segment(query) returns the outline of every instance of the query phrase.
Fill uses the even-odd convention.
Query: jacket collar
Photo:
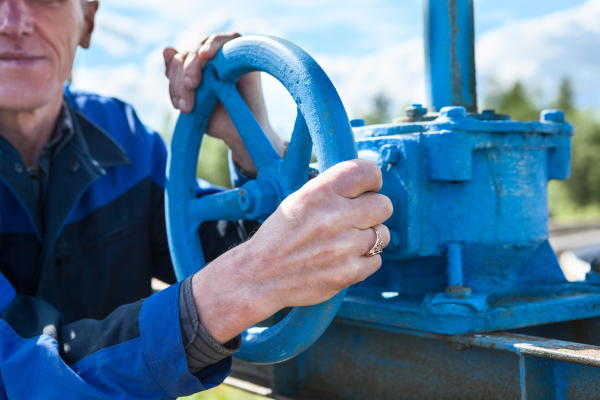
[[[80,111],[74,109],[69,103],[67,107],[72,116],[74,127],[74,135],[55,158],[50,169],[50,182],[44,206],[44,218],[37,198],[34,194],[32,184],[20,155],[10,143],[0,136],[0,178],[15,195],[27,213],[41,242],[48,245],[55,240],[81,196],[96,179],[106,174],[106,169],[131,164],[130,160],[126,153],[110,135],[91,121]]]
[[[87,118],[81,111],[70,108],[73,118],[75,130],[75,138],[80,152],[91,160],[101,168],[108,168],[132,164],[126,153],[122,148],[110,135]]]

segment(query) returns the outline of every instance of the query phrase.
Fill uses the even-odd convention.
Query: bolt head
[[[412,105],[406,108],[406,115],[413,118],[417,119],[423,116],[427,113],[427,108],[425,108],[420,104],[412,104]]]
[[[365,125],[365,120],[363,119],[354,119],[350,121],[351,128],[352,127],[364,127]]]
[[[467,113],[465,108],[461,106],[453,106],[451,107],[443,107],[440,111],[440,113],[442,117],[453,118],[459,118],[466,117]]]
[[[460,285],[456,285],[454,286],[450,286],[446,288],[446,295],[449,297],[457,299],[465,299],[470,297],[472,292],[471,288],[467,286]]]
[[[402,156],[400,149],[396,145],[392,145],[388,144],[381,147],[380,151],[381,159],[384,164],[393,164],[391,165],[397,164],[400,160]]]
[[[246,190],[241,188],[238,199],[238,204],[240,208],[243,212],[247,213],[251,211],[253,207],[253,200],[251,194]]]
[[[542,110],[540,119],[541,121],[550,122],[554,122],[558,123],[565,122],[565,118],[564,111],[560,110],[551,109],[547,110]]]

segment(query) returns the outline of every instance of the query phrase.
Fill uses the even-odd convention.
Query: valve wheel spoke
[[[191,226],[195,231],[201,223],[205,221],[215,221],[222,220],[233,221],[246,219],[245,214],[239,209],[238,201],[240,194],[240,188],[203,196],[203,197],[192,199],[187,206],[187,216]]]
[[[306,122],[299,108],[298,110],[294,128],[289,146],[285,156],[283,169],[285,176],[289,194],[301,188],[308,181],[309,168],[309,164],[311,160],[312,150],[312,140]]]
[[[226,109],[241,137],[254,163],[258,170],[262,169],[266,165],[281,158],[269,140],[267,136],[249,108],[239,93],[234,84],[224,83],[221,90],[217,94],[219,99]]]

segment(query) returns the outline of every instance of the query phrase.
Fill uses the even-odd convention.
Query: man
[[[241,332],[283,308],[317,304],[375,272],[381,264],[381,258],[364,256],[375,244],[374,226],[388,244],[389,232],[382,224],[392,213],[391,201],[376,193],[381,186],[381,175],[376,165],[362,159],[341,164],[314,179],[283,202],[251,239],[221,255],[230,245],[244,238],[241,227],[213,224],[203,225],[200,233],[207,258],[215,261],[192,277],[152,296],[149,283],[152,276],[174,283],[165,232],[163,195],[166,151],[159,137],[142,126],[131,107],[117,100],[78,92],[62,85],[70,73],[77,47],[89,47],[98,2],[77,0],[0,0],[0,313],[0,398],[22,399],[67,398],[81,399],[166,398],[191,394],[220,384],[230,371],[230,356],[239,348]],[[179,54],[173,49],[164,50],[173,104],[184,112],[191,111],[203,66],[232,35],[212,35],[196,50]],[[257,172],[239,136],[222,106],[214,110],[207,133],[226,140],[240,169],[249,175]],[[269,126],[257,73],[241,77],[238,88],[281,154],[284,145]]]

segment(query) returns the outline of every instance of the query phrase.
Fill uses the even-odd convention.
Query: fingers
[[[223,45],[227,42],[242,35],[236,33],[212,35],[202,40],[196,48],[189,52],[178,53],[175,49],[169,47],[164,50],[163,54],[165,61],[166,75],[169,80],[169,90],[172,102],[174,107],[185,113],[192,111],[195,103],[195,89],[201,84],[202,78],[202,70],[206,65],[207,61],[214,57]]]
[[[377,236],[373,229],[369,228],[367,229],[359,230],[356,235],[354,240],[356,252],[359,255],[363,255],[370,251],[374,247],[376,243]],[[384,225],[380,224],[373,227],[374,229],[378,231],[383,242],[384,249],[389,243],[390,239],[390,234],[389,229]]]
[[[383,223],[390,218],[393,212],[393,206],[391,201],[387,196],[372,192],[366,192],[351,200],[347,200],[340,211],[345,219],[351,222],[354,228],[361,229],[365,229]]]
[[[206,60],[212,59],[217,53],[224,44],[232,40],[241,36],[238,32],[232,32],[231,33],[211,35],[203,44],[200,48],[198,52],[200,57]]]
[[[163,51],[163,55],[165,63],[165,74],[168,78],[169,76],[169,71],[171,62],[174,56],[178,53],[175,49],[171,47],[168,47]]]
[[[355,198],[365,192],[376,192],[381,189],[382,183],[382,174],[377,164],[370,160],[362,159],[356,159],[340,163],[332,167],[314,180],[321,179],[317,182],[321,182],[330,186],[336,194],[343,197],[350,198]]]
[[[168,63],[166,74],[169,80],[169,93],[174,107],[183,111],[187,109],[189,105],[184,102],[188,98],[184,96],[183,83],[183,66],[187,53],[177,53],[173,55]],[[165,55],[165,62],[167,65],[167,58]],[[168,55],[171,55],[170,50]]]

